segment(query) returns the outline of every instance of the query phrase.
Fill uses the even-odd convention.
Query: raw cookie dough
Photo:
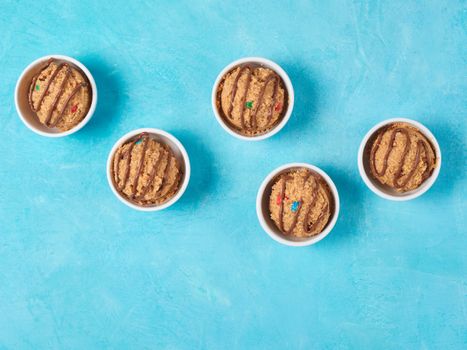
[[[179,163],[172,150],[166,145],[153,139],[150,134],[142,133],[132,138],[118,148],[113,157],[113,178],[114,184],[119,193],[135,204],[142,206],[150,206],[159,205],[165,202],[174,196],[178,191],[182,174]]]
[[[379,130],[375,135],[370,154],[370,170],[373,177],[382,184],[386,185],[398,192],[405,192],[413,190],[419,187],[432,173],[436,165],[436,154],[431,144],[418,128],[406,123],[393,123]]]
[[[222,117],[229,126],[238,133],[247,136],[254,136],[266,133],[272,129],[282,120],[287,109],[288,96],[284,83],[279,75],[271,69],[259,65],[245,64],[234,68],[223,77],[217,91],[217,108]]]
[[[40,123],[49,128],[57,128],[62,131],[68,130],[74,127],[85,117],[89,110],[92,97],[90,85],[84,73],[76,67],[67,62],[51,59],[43,69],[32,79],[29,91],[29,103],[31,108],[36,115]]]
[[[290,235],[301,238],[316,235],[323,231],[332,217],[334,209],[334,200],[328,185],[320,175],[308,169],[303,168],[295,170],[292,170],[279,176],[272,187],[269,203],[270,216],[276,225],[284,235]]]

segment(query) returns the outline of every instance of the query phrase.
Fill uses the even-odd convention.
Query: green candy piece
[[[35,87],[36,91],[39,91],[40,89],[39,85],[36,85]]]
[[[245,104],[246,108],[251,109],[253,106],[253,101],[247,101]]]

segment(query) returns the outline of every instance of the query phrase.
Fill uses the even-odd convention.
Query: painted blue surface
[[[243,2],[185,1],[164,3],[121,1],[109,3],[83,0],[76,3],[3,1],[0,5],[0,116],[0,349],[465,349],[467,340],[466,175],[467,6],[465,1],[337,1]],[[261,230],[255,214],[255,194],[262,180],[274,167],[292,161],[305,161],[322,167],[334,180],[341,194],[341,216],[329,237],[315,246],[297,249],[278,245]],[[123,134],[138,127],[158,127],[173,133],[185,144],[192,161],[192,180],[183,198],[173,207],[160,213],[140,213],[127,208],[114,197],[106,182],[105,161],[112,144]],[[396,115],[421,120],[437,137],[445,157],[439,180],[427,194],[406,204],[386,201],[369,192],[359,177],[355,158],[361,138],[376,122]],[[290,123],[275,137],[258,143],[241,142],[223,131],[211,112],[210,95],[215,76],[229,61],[252,54],[276,60],[288,72],[295,87],[296,103]],[[29,131],[17,117],[13,101],[14,85],[23,68],[34,59],[55,52],[76,57],[89,67],[97,82],[100,98],[95,116],[82,131],[63,139],[45,139]]]

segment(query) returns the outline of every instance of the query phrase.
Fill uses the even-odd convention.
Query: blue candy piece
[[[291,210],[292,212],[296,212],[298,210],[300,202],[299,201],[295,201],[292,203]]]

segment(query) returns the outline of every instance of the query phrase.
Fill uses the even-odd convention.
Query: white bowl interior
[[[403,118],[394,118],[378,124],[370,130],[363,140],[359,154],[359,165],[361,174],[365,182],[369,187],[373,191],[384,198],[388,199],[401,201],[408,200],[418,197],[429,189],[435,181],[439,173],[441,164],[441,152],[437,141],[431,132],[421,124],[415,121]],[[372,145],[377,136],[377,132],[388,125],[397,122],[402,123],[406,123],[420,130],[425,137],[429,140],[436,154],[436,159],[437,165],[432,174],[421,186],[413,190],[402,193],[396,191],[392,188],[386,185],[382,184],[373,177],[371,173],[370,166],[369,157]]]
[[[259,57],[247,57],[235,61],[226,66],[220,73],[217,78],[213,87],[212,94],[212,105],[213,111],[220,125],[230,134],[240,139],[250,141],[259,141],[271,137],[283,128],[290,118],[294,104],[294,90],[290,79],[285,71],[276,63],[267,59]],[[233,128],[225,121],[217,107],[217,93],[219,85],[222,81],[223,77],[230,71],[236,67],[245,63],[249,63],[269,68],[279,75],[283,82],[285,87],[288,99],[287,110],[282,119],[277,125],[266,133],[254,136],[246,136],[241,134]]]
[[[32,130],[41,135],[55,137],[68,135],[80,129],[90,118],[94,112],[96,104],[97,95],[96,86],[93,78],[87,69],[79,62],[69,57],[57,55],[43,57],[37,60],[32,63],[24,70],[17,83],[15,94],[16,105],[18,114],[26,125]],[[64,61],[82,71],[90,82],[92,93],[92,98],[90,108],[87,114],[80,123],[71,129],[64,132],[56,128],[48,128],[39,122],[35,114],[32,110],[29,104],[29,91],[32,78],[44,68],[50,58],[54,58],[60,61]]]
[[[172,135],[161,130],[145,128],[132,131],[121,138],[113,147],[109,155],[107,166],[107,173],[110,186],[116,196],[124,203],[133,208],[144,211],[153,211],[165,209],[177,201],[183,194],[188,184],[191,169],[187,153],[182,144]],[[150,134],[155,140],[167,145],[172,151],[179,162],[182,175],[179,189],[175,195],[164,203],[157,205],[142,207],[130,201],[119,193],[114,182],[112,163],[113,163],[113,157],[117,149],[123,144],[133,137],[144,132]]]
[[[335,224],[339,215],[340,205],[337,189],[332,181],[326,173],[317,167],[302,163],[298,163],[293,165],[285,165],[275,170],[265,179],[264,188],[262,186],[258,195],[257,209],[259,218],[262,224],[267,233],[273,238],[283,244],[295,246],[304,246],[313,244],[323,239],[331,231]],[[301,168],[306,168],[319,174],[325,181],[328,185],[333,197],[334,205],[333,215],[329,221],[328,224],[322,232],[314,236],[304,238],[300,238],[292,236],[285,236],[278,228],[270,216],[269,207],[269,199],[272,191],[272,187],[279,176],[292,170],[300,169]]]

